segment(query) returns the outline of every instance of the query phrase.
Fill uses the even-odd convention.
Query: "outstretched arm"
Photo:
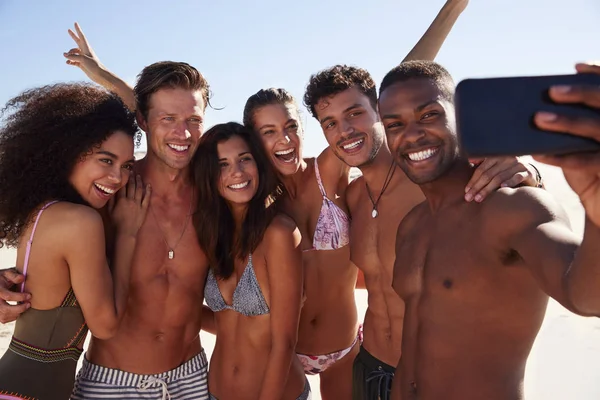
[[[447,0],[443,7],[427,30],[417,43],[403,60],[403,62],[417,60],[434,60],[455,23],[460,15],[465,10],[469,0]]]
[[[502,228],[506,236],[508,248],[517,252],[525,266],[536,280],[542,290],[572,312],[582,315],[587,314],[576,307],[571,300],[566,285],[575,256],[581,242],[581,238],[571,230],[568,216],[564,210],[550,194],[543,190],[532,188],[520,188],[511,193],[504,193],[500,196],[495,196],[489,200],[494,209],[492,217],[488,219],[490,226],[495,224],[498,229],[497,221],[502,221]]]
[[[78,67],[93,81],[109,90],[114,92],[120,97],[130,110],[135,111],[136,108],[133,88],[120,78],[111,72],[102,64],[89,43],[79,25],[75,22],[75,32],[69,28],[68,32],[77,45],[77,47],[62,55],[67,59],[66,64]]]
[[[600,315],[600,261],[600,174],[600,152],[588,152],[576,154],[555,156],[540,156],[534,157],[539,161],[557,166],[562,168],[566,180],[579,197],[586,211],[586,223],[583,241],[578,251],[567,277],[567,291],[574,306],[584,314]],[[545,113],[541,113],[536,116],[536,124],[542,129],[550,131],[565,132],[595,140],[600,142],[600,117],[592,118],[571,118],[564,116]],[[555,102],[570,104],[583,104],[600,112],[600,87],[592,85],[586,86],[558,87],[550,89],[550,96]],[[577,73],[600,74],[600,63],[576,64]]]

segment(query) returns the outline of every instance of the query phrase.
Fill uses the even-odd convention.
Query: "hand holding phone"
[[[463,149],[469,157],[481,157],[515,155],[554,155],[595,151],[600,151],[600,142],[588,137],[575,136],[562,129],[550,131],[543,130],[534,123],[534,115],[539,112],[558,114],[566,118],[600,119],[600,109],[579,102],[557,103],[550,98],[549,88],[556,85],[579,87],[583,85],[595,87],[600,87],[600,75],[588,72],[572,75],[478,79],[467,79],[458,84],[455,97],[456,117],[458,133]]]
[[[559,155],[546,155],[533,157],[538,161],[563,168],[564,176],[574,191],[578,194],[587,214],[587,218],[600,228],[600,151],[583,153]],[[535,118],[536,125],[541,129],[551,131],[566,132],[596,142],[600,142],[600,117],[588,117],[574,118],[557,112],[556,114],[538,113]],[[582,104],[600,112],[600,85],[573,85],[566,87],[562,86],[550,88],[550,96],[555,103],[568,104]],[[600,64],[579,64],[575,67],[579,73],[594,74],[600,78]]]

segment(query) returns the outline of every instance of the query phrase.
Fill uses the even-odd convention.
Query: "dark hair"
[[[363,94],[369,98],[373,109],[377,110],[377,95],[375,83],[369,73],[365,70],[360,68],[344,65],[336,65],[311,76],[304,95],[304,104],[315,118],[317,118],[315,106],[321,99],[337,94],[353,87],[357,87]]]
[[[28,225],[36,208],[49,200],[64,200],[82,203],[82,199],[68,181],[74,165],[117,130],[122,131],[139,140],[140,136],[133,114],[129,112],[118,96],[90,84],[75,83],[50,85],[29,90],[8,101],[0,113],[0,194],[0,246],[16,246],[21,235]]]
[[[162,61],[147,66],[139,73],[134,90],[137,110],[146,118],[148,113],[150,97],[159,90],[165,88],[182,88],[188,90],[201,90],[204,103],[204,108],[210,104],[210,89],[207,81],[197,69],[184,62]]]
[[[415,78],[424,78],[434,81],[447,101],[453,102],[454,91],[455,87],[453,79],[447,70],[439,64],[433,61],[408,61],[400,64],[388,72],[383,79],[379,91],[379,96],[386,89],[393,84]]]
[[[198,208],[194,214],[193,221],[200,246],[206,254],[211,268],[217,277],[225,279],[231,276],[234,270],[234,260],[238,258],[242,259],[253,252],[260,243],[267,228],[277,212],[275,206],[271,204],[273,194],[277,189],[279,183],[274,170],[264,151],[259,137],[250,129],[234,122],[215,125],[204,134],[193,160],[194,178],[198,193]],[[247,144],[256,163],[259,176],[259,183],[257,192],[250,202],[240,232],[236,235],[235,221],[227,203],[219,194],[221,168],[219,164],[218,144],[236,136],[242,138]]]
[[[243,111],[243,122],[245,126],[251,129],[254,129],[254,113],[260,108],[267,105],[279,104],[284,105],[289,104],[293,104],[298,112],[299,114],[299,110],[296,102],[293,96],[287,91],[281,88],[270,88],[266,89],[262,89],[248,98]]]

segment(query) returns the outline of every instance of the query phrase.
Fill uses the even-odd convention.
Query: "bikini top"
[[[323,200],[322,205],[313,236],[313,247],[303,251],[320,250],[333,250],[341,248],[345,246],[349,243],[349,239],[350,219],[346,213],[332,201],[327,196],[320,175],[317,160],[315,157],[315,173],[317,181]]]
[[[255,316],[269,314],[270,310],[264,298],[254,271],[252,260],[252,256],[250,255],[247,264],[233,293],[233,305],[227,305],[218,286],[217,281],[211,269],[209,270],[204,293],[206,302],[209,308],[214,312],[218,312],[226,310],[232,310],[246,316]]]

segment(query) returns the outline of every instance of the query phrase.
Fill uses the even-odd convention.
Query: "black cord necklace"
[[[365,183],[368,195],[373,206],[372,213],[372,218],[376,218],[379,214],[377,209],[379,201],[390,183],[392,179],[396,169],[396,165],[393,159],[389,169],[381,191],[376,201],[374,201],[368,184],[365,179]]]

